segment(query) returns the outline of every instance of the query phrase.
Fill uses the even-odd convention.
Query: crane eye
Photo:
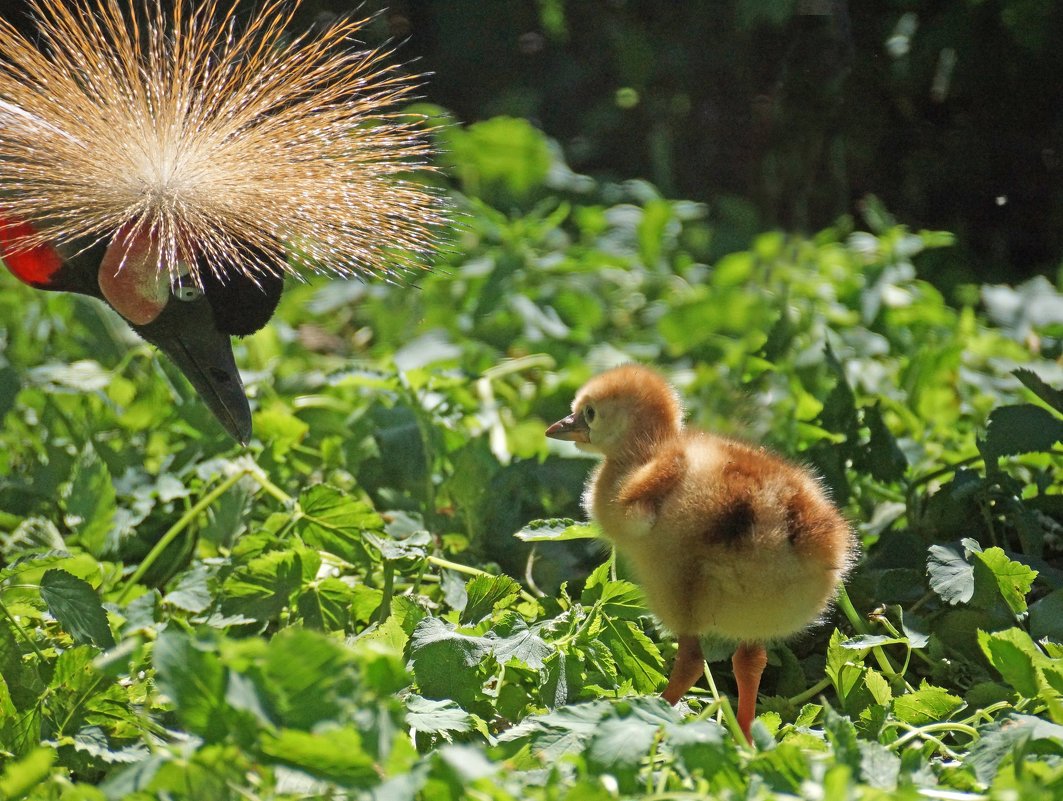
[[[172,289],[173,296],[178,300],[188,302],[197,300],[203,296],[203,290],[194,284],[187,285],[177,284]]]
[[[592,424],[596,417],[596,412],[593,406],[588,406],[584,408],[583,414],[585,419],[588,424]]]

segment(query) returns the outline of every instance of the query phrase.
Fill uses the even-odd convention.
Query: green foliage
[[[419,287],[335,282],[290,288],[273,325],[238,345],[255,411],[256,439],[246,451],[230,445],[190,391],[146,345],[136,343],[95,303],[6,285],[0,300],[0,537],[0,796],[42,799],[317,797],[547,799],[632,797],[1053,798],[1063,791],[1063,612],[1060,371],[1052,331],[993,324],[976,305],[953,308],[915,270],[920,252],[949,245],[949,236],[884,224],[874,232],[853,231],[848,220],[811,238],[762,233],[750,249],[707,264],[711,235],[701,205],[664,199],[648,184],[598,185],[570,172],[542,137],[511,119],[451,132],[462,224],[453,249]],[[542,435],[593,371],[628,358],[659,364],[683,390],[693,424],[764,442],[817,468],[861,534],[865,554],[834,619],[793,643],[773,645],[754,727],[755,751],[734,737],[728,647],[712,645],[714,680],[676,711],[658,699],[675,649],[583,516],[579,498],[592,461]],[[528,144],[518,157],[489,144],[510,136]]]

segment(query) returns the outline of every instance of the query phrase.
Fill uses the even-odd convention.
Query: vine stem
[[[207,509],[222,495],[237,483],[245,476],[251,474],[248,469],[244,468],[229,476],[189,508],[173,526],[159,539],[121,589],[116,599],[117,603],[122,604],[128,597],[132,590],[159,558],[168,546],[190,525],[199,514]]]
[[[16,619],[2,602],[0,602],[0,610],[19,634],[28,644],[42,662],[47,661],[43,653]]]

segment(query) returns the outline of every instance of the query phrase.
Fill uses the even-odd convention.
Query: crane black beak
[[[252,435],[252,417],[242,381],[234,359],[229,333],[219,330],[207,300],[203,297],[188,302],[172,299],[157,319],[145,325],[132,326],[138,334],[164,352],[184,375],[224,429],[241,444],[247,444]]]

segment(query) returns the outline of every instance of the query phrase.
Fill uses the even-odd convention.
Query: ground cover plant
[[[238,346],[253,404],[256,438],[247,450],[233,446],[165,361],[90,302],[6,286],[0,298],[0,537],[0,797],[47,799],[189,798],[598,799],[622,797],[1054,799],[1063,793],[1063,499],[1059,475],[1063,429],[1063,296],[1046,278],[1012,286],[967,287],[948,300],[917,269],[922,252],[948,253],[948,233],[908,230],[870,197],[859,215],[809,237],[772,232],[709,264],[717,228],[712,208],[663,198],[648,183],[598,184],[568,170],[548,141],[523,121],[502,118],[441,129],[459,226],[437,269],[410,286],[332,282],[290,286],[273,325]],[[860,535],[865,556],[830,619],[797,640],[772,646],[751,749],[735,736],[726,662],[677,710],[658,700],[675,648],[582,515],[578,498],[592,461],[542,435],[593,371],[632,358],[660,366],[683,390],[693,423],[764,443],[817,468]]]

